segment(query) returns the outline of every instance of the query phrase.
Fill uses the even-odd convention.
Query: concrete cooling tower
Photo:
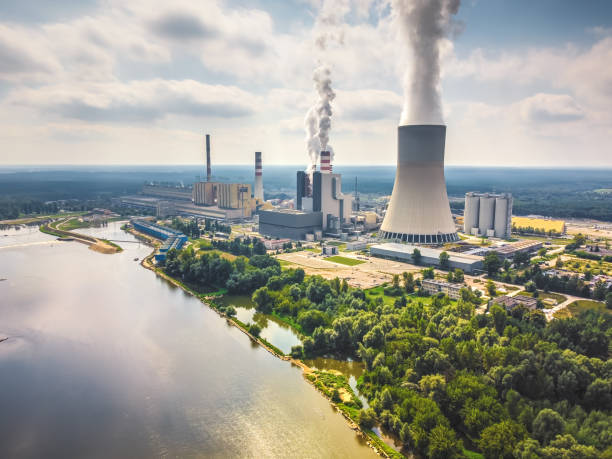
[[[444,173],[444,161],[446,125],[405,125],[398,127],[398,159],[394,186],[390,202],[380,232],[382,238],[414,243],[432,244],[455,241],[458,239],[447,196]]]

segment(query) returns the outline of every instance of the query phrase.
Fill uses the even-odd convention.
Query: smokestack
[[[207,171],[206,169],[207,174],[206,177],[207,177],[207,181],[210,182],[211,180],[211,167],[210,146],[210,135],[206,133],[206,163]]]
[[[446,125],[406,125],[398,127],[398,152],[395,182],[389,206],[379,233],[382,238],[412,243],[436,244],[455,241],[458,239],[447,196],[444,174],[444,161]]]
[[[320,156],[321,165],[320,168],[321,172],[326,173],[331,173],[332,171],[331,159],[331,155],[330,151],[321,151]]]
[[[257,200],[263,201],[264,199],[263,189],[262,168],[262,152],[255,152],[255,170],[254,193],[254,198],[259,199]]]

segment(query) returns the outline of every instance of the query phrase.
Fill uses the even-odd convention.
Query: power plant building
[[[260,210],[259,215],[259,233],[270,237],[287,238],[294,240],[306,240],[308,234],[314,234],[321,231],[322,223],[322,212],[307,212],[298,210],[284,209],[278,210]]]
[[[478,193],[470,192],[465,194],[464,221],[464,232],[471,235],[504,238],[510,238],[512,226],[512,211],[513,199],[511,194],[500,194]]]
[[[437,244],[459,240],[451,213],[444,179],[444,161],[446,125],[405,125],[398,127],[398,147],[396,175],[391,199],[379,233],[382,238],[403,242],[425,244]]]
[[[253,195],[255,199],[261,202],[265,201],[264,200],[263,183],[262,170],[262,156],[261,152],[255,152],[255,172],[254,187],[254,191]]]

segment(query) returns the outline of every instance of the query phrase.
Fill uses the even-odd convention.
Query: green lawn
[[[346,257],[338,256],[333,256],[325,258],[325,260],[330,261],[341,264],[351,266],[360,265],[358,264],[366,263],[362,260],[360,260]]]
[[[607,313],[612,315],[612,311],[607,309],[604,304],[605,303],[591,300],[577,300],[554,314],[554,318],[566,318],[579,315],[582,312],[588,310],[594,310]]]

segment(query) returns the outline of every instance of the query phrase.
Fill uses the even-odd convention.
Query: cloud
[[[151,24],[151,29],[158,34],[172,39],[183,40],[198,39],[216,37],[219,35],[218,31],[206,25],[198,18],[187,13],[174,12],[160,17]]]
[[[540,93],[523,100],[520,104],[521,114],[525,122],[542,122],[546,123],[553,122],[563,122],[580,120],[584,118],[584,112],[571,96],[562,94],[546,94]]]
[[[78,87],[62,85],[44,87],[37,89],[22,89],[11,92],[7,98],[9,105],[33,109],[62,118],[94,122],[149,122],[163,119],[171,115],[206,118],[237,118],[252,115],[258,102],[254,96],[236,87],[203,84],[192,80],[177,81],[156,79],[149,81],[139,81],[128,83],[115,82],[111,83],[89,84]]]
[[[401,110],[402,98],[399,94],[389,91],[373,90],[338,91],[336,104],[338,111],[338,117],[347,120],[361,121],[388,120],[392,120],[396,124]]]

